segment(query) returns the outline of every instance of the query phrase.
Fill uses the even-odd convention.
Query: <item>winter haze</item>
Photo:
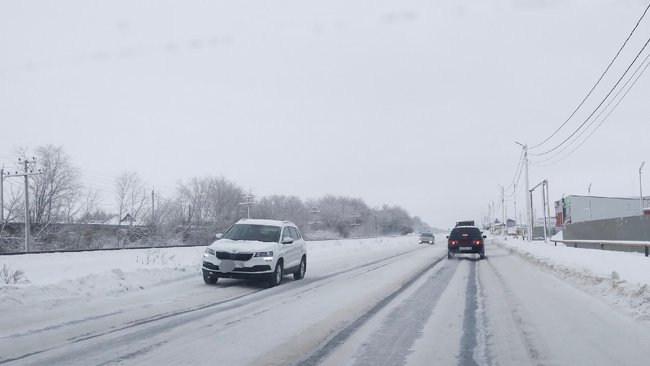
[[[328,193],[363,198],[371,206],[396,203],[435,227],[448,228],[458,219],[479,219],[490,201],[499,201],[500,187],[510,185],[522,149],[513,141],[535,144],[546,138],[565,121],[602,73],[636,23],[648,3],[636,0],[384,1],[245,1],[0,1],[0,124],[2,135],[0,162],[13,169],[17,146],[62,145],[91,187],[112,187],[110,178],[125,170],[136,171],[157,190],[172,193],[177,181],[197,176],[222,175],[259,195],[284,194],[314,199]],[[638,168],[642,160],[650,160],[649,79],[643,74],[619,106],[585,144],[564,160],[550,166],[531,165],[531,185],[548,177],[552,201],[566,194],[585,194],[591,182],[593,195],[638,196]],[[594,94],[561,133],[537,151],[555,146],[583,122],[630,63],[650,34],[650,22],[644,22]],[[518,202],[524,202],[523,189],[518,189]]]

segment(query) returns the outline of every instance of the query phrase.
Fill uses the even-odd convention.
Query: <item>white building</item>
[[[604,197],[596,196],[591,196],[569,195],[560,200],[555,202],[556,226],[561,227],[567,224],[595,220],[622,217],[636,216],[641,214],[639,198]]]

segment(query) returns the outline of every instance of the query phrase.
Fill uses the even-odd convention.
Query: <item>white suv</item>
[[[220,278],[259,279],[266,280],[271,288],[280,284],[284,275],[292,273],[295,280],[301,280],[305,276],[307,262],[306,243],[296,225],[287,221],[263,220],[243,219],[234,224],[224,235],[217,234],[218,239],[205,249],[202,267],[203,278],[206,284],[214,284]]]

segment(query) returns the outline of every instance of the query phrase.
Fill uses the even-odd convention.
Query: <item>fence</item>
[[[556,246],[558,242],[576,248],[580,245],[587,248],[599,248],[602,250],[619,250],[636,251],[640,248],[644,248],[645,257],[649,256],[650,241],[626,241],[622,240],[618,241],[596,240],[552,240]]]
[[[635,216],[609,219],[595,220],[570,224],[565,227],[563,231],[563,240],[591,240],[614,241],[650,241],[650,215],[644,216]]]

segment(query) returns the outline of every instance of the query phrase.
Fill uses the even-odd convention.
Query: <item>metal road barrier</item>
[[[644,248],[645,256],[648,257],[649,255],[650,241],[624,241],[602,240],[552,240],[555,244],[556,247],[558,242],[570,246],[577,248],[579,244],[587,245],[593,247],[594,245],[598,246],[599,244],[601,250],[607,250],[606,247],[615,248],[633,248],[635,249],[640,248]]]

